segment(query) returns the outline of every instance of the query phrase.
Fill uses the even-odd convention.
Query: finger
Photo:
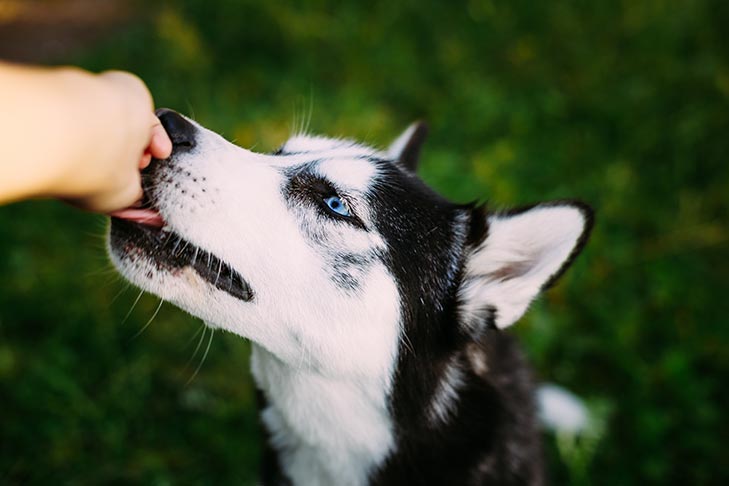
[[[152,135],[150,143],[149,150],[153,157],[159,159],[163,159],[169,157],[172,151],[172,143],[170,138],[157,118],[155,117],[156,122],[152,129]]]
[[[101,200],[97,201],[98,207],[93,209],[100,212],[108,213],[112,211],[119,210],[133,206],[143,198],[143,190],[141,186],[141,176],[139,172],[135,171],[129,184],[124,187],[111,196],[111,194]]]
[[[152,155],[150,152],[146,151],[142,156],[139,163],[139,169],[144,169],[150,165],[152,157]]]
[[[107,214],[116,211],[137,205],[137,201],[141,201],[143,194],[141,186],[136,186],[132,185],[114,194],[106,193],[83,197],[75,198],[67,198],[65,201],[77,207],[88,211]]]

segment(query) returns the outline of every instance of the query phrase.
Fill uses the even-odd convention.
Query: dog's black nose
[[[165,108],[159,108],[155,113],[171,140],[175,151],[180,151],[192,149],[195,145],[196,127],[185,118],[173,110]]]

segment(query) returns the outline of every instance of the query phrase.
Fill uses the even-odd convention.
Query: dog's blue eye
[[[342,216],[349,217],[351,215],[348,209],[340,197],[336,196],[331,196],[324,199],[325,204],[334,212]]]

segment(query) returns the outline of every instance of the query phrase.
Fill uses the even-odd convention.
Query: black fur
[[[444,200],[417,179],[391,168],[385,168],[388,190],[372,192],[378,228],[390,245],[388,266],[399,285],[405,305],[404,331],[407,337],[400,350],[391,407],[396,425],[396,451],[380,469],[371,484],[461,484],[542,485],[541,449],[532,397],[533,387],[529,369],[513,338],[495,329],[487,331],[475,342],[459,327],[457,293],[460,283],[460,271],[449,280],[444,278],[456,250],[458,269],[462,269],[467,245],[482,242],[488,231],[483,210],[455,205]],[[425,412],[425,407],[431,400],[450,360],[459,360],[466,371],[466,377],[454,418],[446,424],[434,425]],[[488,360],[488,371],[474,370],[468,359],[468,349]],[[484,313],[485,328],[493,327],[493,308],[490,313]],[[469,216],[460,229],[455,221],[465,210]],[[402,212],[401,205],[406,199],[409,211]],[[454,234],[458,228],[465,237]]]
[[[330,267],[332,278],[337,285],[349,292],[353,292],[359,289],[361,285],[361,277],[365,275],[376,257],[373,253],[358,254],[352,253],[347,253],[343,254],[338,254],[333,257]]]
[[[416,171],[419,161],[421,150],[429,131],[428,125],[421,121],[416,122],[414,130],[405,146],[400,153],[398,161],[406,168],[411,171]]]

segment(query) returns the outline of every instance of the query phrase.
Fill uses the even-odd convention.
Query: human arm
[[[74,68],[37,68],[0,63],[0,204],[35,197],[53,197],[66,200],[79,207],[93,211],[108,212],[130,206],[141,197],[140,168],[148,164],[151,157],[166,158],[171,150],[171,143],[153,112],[152,98],[143,82],[129,73],[113,72],[96,75]]]

